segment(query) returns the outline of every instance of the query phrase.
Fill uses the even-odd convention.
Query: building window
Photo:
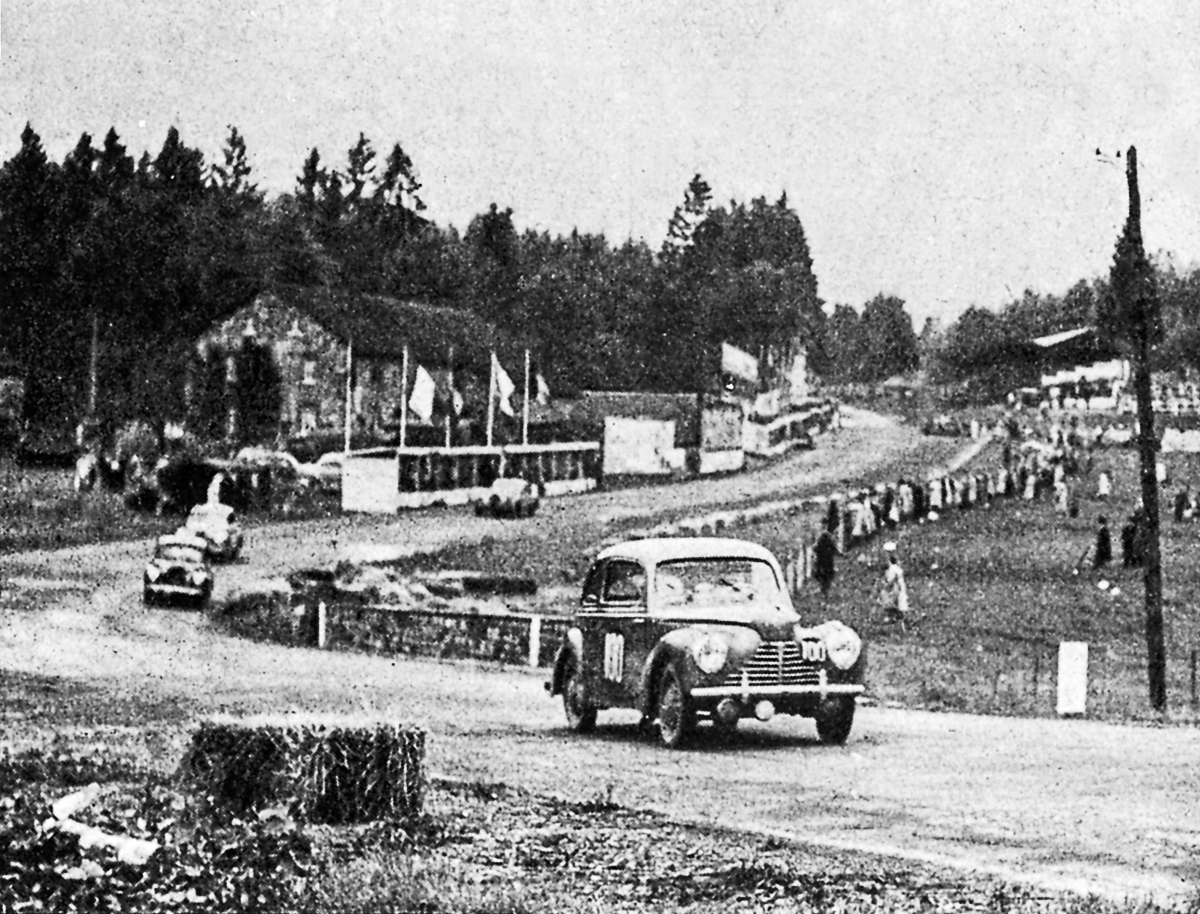
[[[316,378],[316,360],[304,360],[302,368],[303,368],[302,383],[308,385],[314,385],[317,383]]]

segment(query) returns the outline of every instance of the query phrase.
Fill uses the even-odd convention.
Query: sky
[[[317,147],[327,167],[344,167],[347,152],[363,132],[382,158],[399,141],[416,165],[430,217],[460,229],[492,203],[511,208],[518,230],[603,232],[614,245],[632,237],[657,247],[693,173],[703,174],[719,203],[786,196],[804,224],[822,299],[858,307],[878,293],[900,296],[919,327],[929,315],[947,324],[970,305],[996,308],[1030,290],[1060,295],[1078,280],[1106,275],[1128,205],[1122,150],[1137,145],[1145,245],[1186,267],[1200,262],[1200,21],[1186,0],[1011,2],[739,0],[512,0],[308,0],[173,0],[0,0],[0,162],[13,156],[27,121],[59,162],[86,131],[99,143],[112,126],[133,154],[158,153],[170,125],[214,162],[232,124],[246,138],[255,179],[269,194],[291,191],[308,151]]]

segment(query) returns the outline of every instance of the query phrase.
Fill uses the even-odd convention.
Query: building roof
[[[1095,328],[1086,326],[1058,332],[1042,337],[1035,338],[1030,342],[1039,347],[1045,349],[1050,348],[1086,335],[1095,333]]]
[[[275,291],[271,296],[299,310],[341,341],[351,343],[357,356],[399,358],[407,345],[412,358],[426,363],[447,364],[452,349],[455,367],[468,367],[486,373],[490,363],[490,353],[495,350],[503,363],[509,364],[520,355],[520,347],[506,334],[470,310],[399,299],[387,296],[318,288],[295,287]]]

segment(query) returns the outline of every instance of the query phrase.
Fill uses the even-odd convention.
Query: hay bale
[[[291,715],[285,717],[215,718],[202,723],[180,768],[185,781],[220,809],[239,815],[285,805],[296,820],[327,824],[339,824],[405,818],[420,813],[423,806],[425,734],[422,730],[376,721]]]

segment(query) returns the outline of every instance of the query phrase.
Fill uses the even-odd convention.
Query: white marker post
[[[1056,713],[1060,715],[1082,715],[1086,713],[1088,660],[1088,644],[1084,642],[1061,642],[1059,647]]]
[[[538,616],[532,616],[529,621],[529,633],[528,666],[536,668],[539,663],[541,632],[541,618]]]

